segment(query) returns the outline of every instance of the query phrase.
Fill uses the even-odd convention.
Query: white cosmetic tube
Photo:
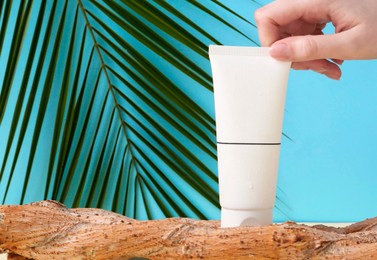
[[[217,140],[219,187],[221,211],[221,227],[230,227],[254,225],[267,225],[272,223],[272,215],[276,194],[277,177],[285,100],[288,77],[291,63],[276,60],[269,56],[269,48],[261,47],[239,47],[210,45],[209,52],[212,71],[214,88]]]

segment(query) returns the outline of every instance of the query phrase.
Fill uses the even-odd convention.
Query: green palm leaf
[[[22,203],[43,199],[54,199],[74,207],[103,207],[139,219],[179,216],[202,218],[212,218],[218,213],[218,199],[216,165],[215,122],[211,113],[189,94],[195,92],[211,96],[212,82],[208,67],[200,65],[208,61],[207,46],[212,43],[220,44],[219,40],[184,13],[177,4],[164,1],[115,1],[111,0],[95,1],[68,0],[54,1],[7,1],[0,1],[0,197],[3,203]],[[210,8],[196,1],[186,1],[191,9],[209,17],[227,29],[239,34],[253,45],[254,40]],[[216,6],[235,19],[252,24],[227,6],[216,2]]]

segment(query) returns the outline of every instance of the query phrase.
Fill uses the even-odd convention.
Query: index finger
[[[308,0],[310,1],[303,0],[299,1],[293,0],[287,1],[275,1],[257,10],[254,15],[257,23],[259,38],[262,46],[270,46],[276,41],[281,39],[280,27],[287,25],[297,20],[301,19],[307,22],[316,23],[323,23],[328,22],[327,7],[317,1]]]

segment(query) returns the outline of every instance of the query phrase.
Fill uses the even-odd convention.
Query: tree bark
[[[88,209],[84,208],[68,209],[62,204],[52,201],[44,201],[25,205],[0,206],[0,251],[7,252],[34,259],[125,259],[136,258],[165,259],[244,259],[248,258],[261,259],[377,259],[377,218],[370,219],[342,228],[335,228],[323,226],[308,226],[291,222],[259,227],[219,228],[219,221],[209,221],[180,218],[173,218],[161,220],[139,221],[111,212],[99,209]]]

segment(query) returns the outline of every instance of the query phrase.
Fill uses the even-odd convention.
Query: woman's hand
[[[377,58],[377,0],[277,0],[257,10],[255,14],[259,36],[262,46],[271,46],[270,55],[276,59],[292,61],[292,69],[305,70],[309,69],[325,75],[333,79],[339,79],[341,75],[340,67],[344,60],[361,59],[372,59]],[[324,35],[322,30],[328,22],[332,22],[335,28],[335,33]]]

